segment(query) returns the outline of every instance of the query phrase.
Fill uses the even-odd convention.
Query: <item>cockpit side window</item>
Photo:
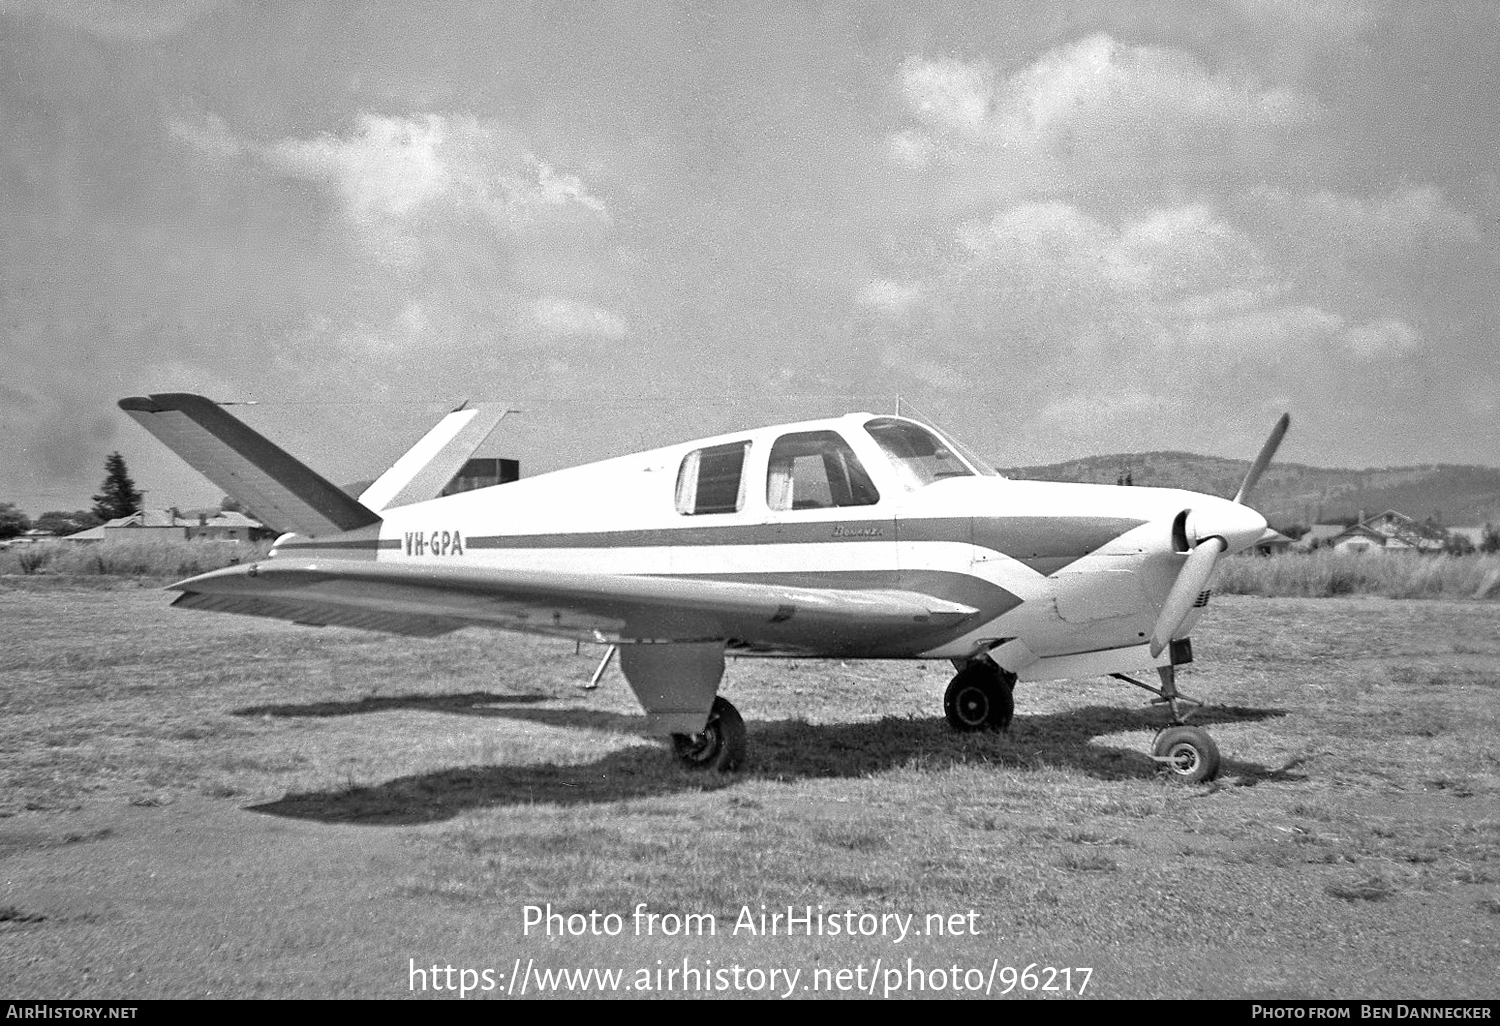
[[[943,478],[975,476],[975,471],[960,458],[944,440],[916,423],[890,418],[878,418],[867,422],[865,428],[889,460],[903,486],[909,491],[915,491]]]
[[[771,510],[796,510],[871,505],[879,502],[879,493],[853,451],[838,433],[831,431],[814,431],[783,435],[775,443],[770,453],[767,486],[767,503]]]
[[[721,514],[737,512],[743,508],[745,497],[743,475],[744,462],[750,443],[744,441],[695,450],[688,453],[680,466],[676,490],[676,510],[684,515]]]

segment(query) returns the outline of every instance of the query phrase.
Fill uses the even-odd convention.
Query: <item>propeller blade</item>
[[[1284,413],[1279,419],[1249,470],[1233,501],[1240,504],[1245,504],[1249,495],[1272,460],[1289,426],[1290,421],[1289,414]]]
[[[1149,648],[1154,659],[1168,646],[1173,636],[1191,612],[1202,592],[1206,589],[1220,556],[1229,545],[1224,538],[1215,536],[1202,541],[1189,554],[1164,603],[1153,631]]]

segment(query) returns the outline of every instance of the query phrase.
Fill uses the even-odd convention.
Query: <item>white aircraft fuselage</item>
[[[1233,549],[1244,548],[1262,536],[1266,522],[1254,511],[1221,498],[1183,490],[1023,481],[974,472],[909,488],[862,424],[895,419],[854,413],[842,418],[783,425],[684,443],[387,510],[381,524],[349,534],[317,539],[283,537],[271,557],[366,559],[415,568],[553,572],[584,575],[670,577],[828,589],[914,591],[979,610],[961,622],[893,630],[890,624],[803,625],[796,617],[760,627],[755,638],[730,639],[730,651],[746,654],[892,658],[963,659],[1001,639],[1021,639],[1036,658],[1016,668],[1021,679],[1048,679],[1115,672],[1153,665],[1146,641],[1186,555],[1172,543],[1171,524],[1185,509],[1231,527]],[[872,504],[773,510],[766,495],[769,453],[779,436],[834,430],[854,451],[880,497]],[[680,466],[691,451],[748,440],[740,510],[685,516],[673,506]],[[551,621],[524,610],[497,627],[627,643],[642,640],[566,616]],[[1177,632],[1185,637],[1201,614],[1201,605]]]

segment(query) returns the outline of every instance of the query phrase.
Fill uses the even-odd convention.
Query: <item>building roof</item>
[[[263,526],[261,523],[237,511],[222,511],[207,518],[207,524],[211,526],[230,528],[259,528]]]
[[[81,542],[102,541],[104,537],[104,525],[99,525],[70,535],[64,536],[63,540],[68,541]]]
[[[1390,549],[1415,549],[1421,551],[1436,551],[1442,549],[1446,540],[1446,532],[1432,524],[1420,522],[1395,510],[1387,510],[1375,516],[1366,518],[1358,523],[1342,530],[1328,541],[1335,545],[1361,536]]]
[[[198,516],[174,516],[171,510],[140,510],[128,516],[108,521],[102,526],[109,528],[143,527],[148,528],[188,528],[204,526],[223,528],[261,528],[260,523],[236,511],[220,511],[201,520]]]

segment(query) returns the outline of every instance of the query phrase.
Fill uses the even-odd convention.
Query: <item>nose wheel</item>
[[[1206,731],[1195,727],[1179,725],[1168,727],[1159,732],[1154,742],[1152,758],[1174,779],[1184,783],[1197,783],[1211,780],[1217,775],[1220,764],[1220,756],[1215,743]]]

